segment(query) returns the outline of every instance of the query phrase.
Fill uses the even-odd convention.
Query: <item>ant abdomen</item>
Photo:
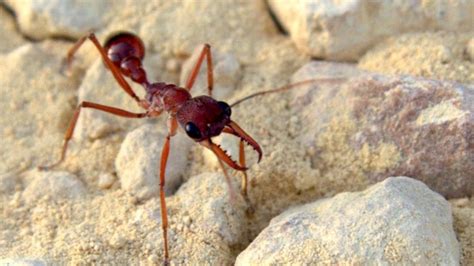
[[[132,33],[123,32],[114,35],[107,40],[104,47],[110,60],[119,68],[124,75],[130,77],[134,81],[141,84],[147,82],[146,74],[141,64],[145,54],[144,44],[140,38]]]

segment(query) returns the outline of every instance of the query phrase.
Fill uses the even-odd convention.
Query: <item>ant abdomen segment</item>
[[[123,32],[114,35],[107,40],[104,46],[107,56],[115,66],[117,66],[124,75],[131,78],[135,82],[141,84],[148,83],[145,70],[142,67],[142,63],[145,53],[144,44],[140,38],[132,33]]]

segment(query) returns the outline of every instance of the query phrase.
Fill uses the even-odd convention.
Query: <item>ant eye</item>
[[[185,126],[185,130],[188,136],[194,139],[198,139],[201,138],[201,133],[199,129],[194,123],[190,122],[187,122]]]
[[[217,103],[225,115],[229,117],[231,116],[231,108],[226,102],[220,101]]]

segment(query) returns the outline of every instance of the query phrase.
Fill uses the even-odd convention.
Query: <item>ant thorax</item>
[[[191,94],[185,89],[177,86],[173,84],[168,84],[161,82],[157,83],[153,83],[146,87],[147,92],[146,97],[150,104],[150,108],[154,111],[165,111],[171,114],[171,115],[175,115],[181,106],[187,101],[192,98]]]

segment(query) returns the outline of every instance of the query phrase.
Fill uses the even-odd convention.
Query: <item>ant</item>
[[[136,113],[114,107],[86,101],[81,102],[77,107],[66,131],[59,161],[47,166],[41,166],[40,169],[44,170],[55,167],[64,161],[70,139],[71,139],[82,108],[89,108],[128,118],[142,118],[157,117],[165,111],[168,115],[168,133],[162,149],[159,176],[160,180],[159,186],[162,226],[164,245],[164,262],[166,266],[169,261],[167,230],[168,224],[166,204],[164,189],[165,183],[165,171],[170,150],[170,139],[177,133],[178,123],[189,137],[215,154],[222,169],[231,190],[229,177],[223,163],[243,173],[241,193],[245,200],[249,203],[247,188],[248,181],[244,147],[244,142],[252,147],[258,154],[258,163],[262,159],[263,153],[260,145],[235,122],[231,118],[231,107],[251,98],[268,93],[284,91],[301,85],[311,83],[318,80],[307,80],[276,89],[258,92],[250,95],[230,105],[225,102],[212,99],[213,81],[213,72],[211,50],[210,44],[205,44],[196,63],[191,72],[184,87],[162,82],[149,83],[146,72],[143,68],[142,63],[145,53],[144,45],[141,39],[132,33],[122,32],[111,36],[102,46],[94,34],[91,32],[78,40],[68,52],[65,62],[70,69],[75,53],[88,38],[98,50],[106,66],[113,75],[116,81],[120,86],[146,112]],[[221,134],[226,133],[240,138],[239,153],[239,164],[235,161],[218,145],[212,142],[211,138]],[[208,95],[192,97],[190,93],[205,58],[207,67]],[[138,97],[124,77],[128,77],[134,82],[142,85],[146,93],[144,100]]]

